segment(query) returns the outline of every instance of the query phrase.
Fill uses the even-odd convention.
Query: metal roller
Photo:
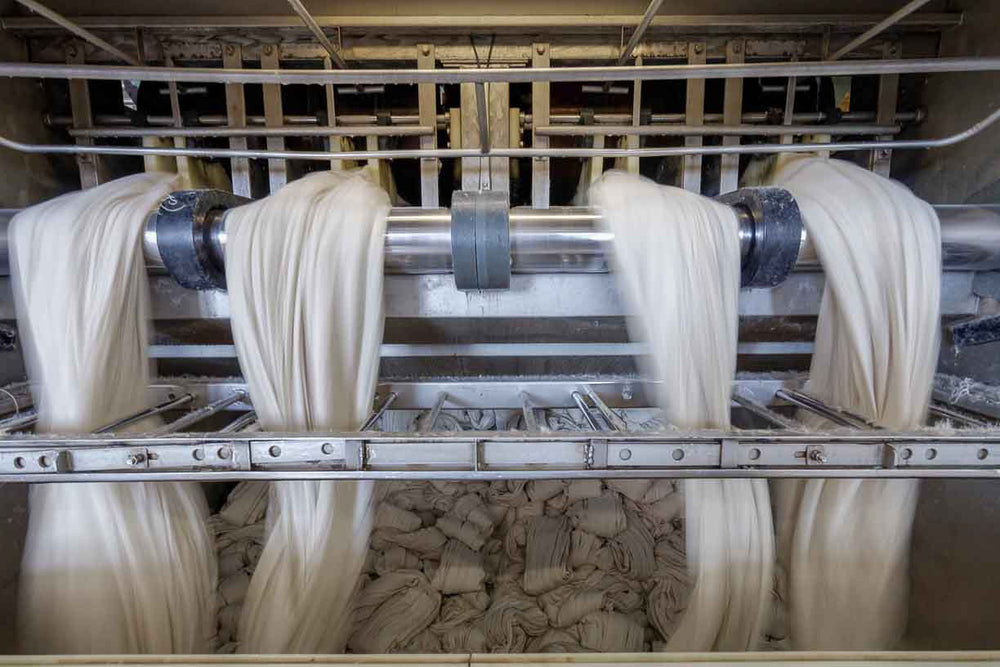
[[[600,212],[590,207],[555,207],[547,209],[516,207],[508,210],[510,271],[514,273],[601,273],[609,271],[604,250],[614,237],[600,228]],[[745,188],[723,198],[738,211],[744,286],[774,286],[785,277],[788,258],[794,258],[793,270],[816,270],[820,267],[805,231],[793,221],[772,217],[761,206],[759,193]],[[185,275],[174,261],[172,275],[185,285],[201,281],[205,275],[218,277],[209,287],[224,287],[225,212],[230,206],[245,201],[228,194],[197,191],[203,201],[215,204],[193,208],[189,226],[171,227],[169,235],[159,224],[159,210],[148,218],[143,241],[147,264],[153,269],[167,269],[164,254],[187,252],[203,264],[191,275]],[[441,274],[453,272],[452,212],[448,209],[396,208],[389,213],[385,247],[385,271],[389,274]],[[936,207],[941,223],[943,268],[953,271],[984,271],[1000,269],[1000,209],[990,206],[944,205]],[[15,210],[0,212],[0,274],[7,275],[6,223]]]
[[[394,208],[389,214],[385,247],[385,272],[406,274],[455,273],[458,289],[502,289],[509,286],[510,273],[585,272],[607,272],[605,250],[613,235],[599,229],[599,210],[584,208],[533,209],[521,208],[507,209],[505,192],[456,192],[453,210]],[[181,285],[195,289],[224,288],[225,211],[239,198],[221,192],[207,190],[173,193],[147,221],[144,248],[148,264],[165,268]],[[749,188],[730,193],[721,200],[734,208],[738,217],[743,266],[742,284],[746,287],[770,287],[779,284],[793,268],[802,242],[802,227],[798,207],[789,192],[776,188]],[[190,220],[185,228],[184,215]]]

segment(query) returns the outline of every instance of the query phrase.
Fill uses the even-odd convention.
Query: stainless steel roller
[[[509,210],[510,245],[508,249],[512,273],[599,273],[608,271],[606,251],[614,236],[601,228],[599,209],[580,207],[556,207],[545,209],[516,207]],[[391,274],[441,274],[453,271],[452,212],[446,208],[396,207],[389,214],[385,245],[385,272]],[[984,206],[951,205],[936,207],[941,221],[943,261],[945,269],[956,271],[1000,270],[1000,209]],[[722,199],[739,213],[739,232],[744,266],[772,258],[775,253],[785,253],[789,270],[819,270],[819,264],[805,230],[799,224],[787,225],[780,236],[774,231],[780,227],[772,214],[748,209],[752,189],[744,189]],[[212,268],[216,277],[223,276],[227,199],[236,202],[232,195],[218,194],[222,199],[209,198],[214,208],[189,215],[181,226],[185,257],[193,253]],[[177,242],[164,237],[159,216],[153,214],[148,221],[143,245],[148,265],[164,269],[164,248]],[[774,286],[782,281],[787,269],[765,277],[744,275],[743,286]],[[170,274],[189,287],[219,287],[192,280],[189,269],[169,266]]]

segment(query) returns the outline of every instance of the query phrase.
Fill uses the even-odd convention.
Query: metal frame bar
[[[320,44],[328,53],[332,61],[338,68],[347,69],[348,65],[327,37],[320,26],[308,10],[300,0],[288,0],[288,3]]]
[[[407,84],[436,83],[443,84],[505,82],[512,83],[580,82],[607,81],[714,79],[770,77],[975,72],[1000,71],[1000,56],[886,60],[817,61],[750,63],[720,63],[689,65],[675,65],[556,67],[540,64],[549,58],[537,59],[538,65],[530,68],[439,69],[285,70],[271,68],[234,70],[197,67],[169,68],[74,64],[67,65],[17,62],[0,62],[0,76],[31,78],[167,81],[211,83],[306,84]],[[548,45],[542,45],[542,56],[548,53]]]
[[[72,20],[50,9],[36,0],[15,0],[20,4],[24,6],[97,47],[111,54],[117,58],[134,66],[142,66],[141,60],[125,53]]]
[[[831,61],[835,61],[849,53],[899,22],[926,4],[931,0],[911,0],[895,12],[836,51],[830,58]]]
[[[434,127],[417,125],[391,126],[351,126],[311,127],[248,127],[239,124],[239,119],[234,119],[231,127],[187,127],[161,128],[115,127],[68,129],[69,136],[90,138],[135,137],[181,137],[185,138],[244,137],[278,137],[377,136],[428,136],[436,131]],[[870,128],[873,134],[877,132],[884,133],[891,128]],[[243,84],[227,84],[241,88]]]
[[[536,157],[533,167],[537,168],[540,160],[553,157],[642,157],[704,155],[795,153],[830,151],[849,151],[886,149],[897,150],[940,148],[963,142],[976,135],[1000,119],[1000,109],[996,109],[983,119],[960,132],[936,139],[917,140],[799,144],[756,144],[724,146],[697,146],[633,148],[494,148],[484,154],[479,148],[390,150],[384,151],[373,150],[342,152],[329,151],[241,150],[206,148],[171,148],[29,144],[0,136],[0,146],[24,153],[120,155],[152,155],[265,159],[335,160],[445,158],[481,158],[485,156],[514,158],[525,157]],[[533,195],[533,206],[546,209],[549,201],[538,202]],[[533,175],[533,192],[535,187],[536,171]]]
[[[724,86],[724,99],[723,122],[729,126],[741,127],[742,119],[743,93],[743,81],[739,79],[726,79]],[[739,183],[739,155],[729,155],[720,157],[720,193],[724,194],[736,190]],[[728,41],[726,45],[726,58],[728,63],[739,64],[745,62],[745,38],[736,38]],[[723,145],[739,145],[741,142],[738,135],[733,134],[723,137]],[[703,136],[711,133],[714,128],[708,131],[701,126]],[[704,112],[701,121],[705,121]]]
[[[97,435],[0,439],[0,481],[39,482],[259,479],[445,479],[464,480],[574,478],[848,478],[995,477],[1000,469],[1000,433],[908,432],[795,433],[744,431],[639,432],[591,431],[541,434],[501,432],[409,433],[209,434],[117,438]]]
[[[227,114],[227,123],[232,127],[224,129],[235,132],[247,127],[247,120],[244,89],[242,84],[230,83],[225,86]],[[245,158],[233,158],[231,162],[232,185],[234,194],[248,198],[252,196],[249,161]],[[224,68],[243,69],[243,55],[242,44],[228,43],[222,46]],[[234,150],[246,150],[248,146],[245,135],[230,135],[229,147]],[[148,131],[153,128],[134,128],[140,131]],[[175,128],[167,132],[176,132],[187,131]],[[221,128],[203,128],[207,129],[223,129]]]
[[[319,15],[313,17],[319,26],[345,29],[437,29],[450,28],[492,30],[499,28],[553,28],[563,31],[573,28],[608,28],[617,31],[624,27],[638,26],[644,16],[637,14],[599,14],[578,12],[573,14],[498,14],[392,15]],[[869,28],[885,18],[880,14],[828,14],[731,14],[721,15],[675,14],[654,16],[650,25],[658,32],[668,31],[685,34],[700,30],[722,31],[733,30],[742,34],[762,34],[803,32],[814,34],[825,30],[852,31]],[[78,26],[99,29],[166,29],[170,30],[232,28],[300,28],[303,22],[289,15],[157,16],[118,15],[114,16],[75,16],[71,18]],[[945,29],[960,26],[964,20],[961,12],[923,13],[907,17],[897,24],[910,29]],[[32,17],[8,16],[0,19],[0,27],[11,30],[30,30],[51,28],[49,22]]]
[[[633,52],[652,23],[655,16],[658,12],[663,3],[663,0],[651,0],[636,28],[630,37],[627,43],[622,49],[618,58],[616,65],[621,66],[633,56]]]
[[[616,125],[550,125],[537,128],[536,133],[547,136],[614,136],[629,135],[652,136],[775,136],[813,134],[819,131],[833,136],[852,135],[887,135],[898,134],[902,128],[897,125],[856,125],[852,124],[822,125],[762,125],[742,124],[740,125],[646,125],[638,126]],[[735,82],[742,82],[738,79],[730,79],[726,83]],[[96,136],[89,133],[83,136]]]

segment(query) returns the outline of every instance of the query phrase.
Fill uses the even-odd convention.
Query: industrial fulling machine
[[[929,538],[969,514],[990,515],[1000,495],[993,479],[1000,470],[1000,391],[995,386],[1000,219],[992,180],[949,176],[973,165],[989,173],[1000,111],[988,93],[1000,67],[1000,57],[968,55],[997,17],[977,3],[878,2],[869,14],[849,14],[820,1],[785,15],[761,3],[733,1],[725,14],[665,14],[656,0],[621,16],[552,4],[524,13],[422,12],[411,16],[312,12],[290,0],[298,16],[261,12],[188,15],[149,5],[127,15],[111,3],[18,1],[36,14],[8,11],[2,38],[28,55],[0,63],[19,104],[0,102],[16,123],[0,140],[7,168],[3,218],[55,191],[149,168],[173,168],[198,187],[171,194],[147,220],[143,246],[153,289],[155,385],[150,387],[149,410],[124,422],[164,413],[169,422],[156,434],[118,436],[122,421],[89,436],[28,435],[34,419],[24,379],[11,296],[3,277],[0,377],[12,383],[0,397],[0,483],[52,483],[101,480],[386,479],[482,480],[633,477],[955,477],[926,484],[916,527],[912,627],[927,629],[927,647],[993,648],[997,614],[985,605],[969,620],[975,601],[941,597],[946,588],[983,599],[998,586],[975,586],[973,573],[989,573],[1000,532],[971,526],[952,535],[962,554],[940,564],[945,547]],[[385,244],[386,325],[378,397],[363,432],[301,435],[258,433],[229,332],[223,265],[227,211],[310,170],[370,164],[394,199]],[[889,432],[802,392],[824,282],[793,198],[783,190],[737,187],[755,161],[780,152],[820,152],[864,163],[901,179],[936,206],[942,223],[942,313],[945,336],[931,419],[956,428],[908,433]],[[739,371],[733,391],[733,431],[691,433],[665,429],[634,359],[645,351],[627,338],[624,307],[605,259],[610,238],[596,225],[601,213],[578,200],[588,184],[612,166],[718,198],[739,215],[742,265]],[[797,408],[825,417],[830,432],[808,431],[793,418]],[[0,499],[15,505],[26,484],[8,484]]]

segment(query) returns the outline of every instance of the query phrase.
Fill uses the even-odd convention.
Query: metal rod
[[[571,396],[583,415],[584,418],[591,430],[596,431],[602,430],[595,416],[579,391],[573,391]]]
[[[242,415],[222,428],[219,432],[222,433],[232,433],[241,432],[249,427],[258,423],[258,418],[255,411],[251,411]]]
[[[808,77],[857,75],[1000,71],[1000,56],[947,58],[838,61],[814,61],[731,64],[727,63],[681,65],[510,68],[407,69],[325,70],[188,68],[108,66],[80,64],[52,64],[13,62],[0,62],[0,76],[27,78],[166,81],[209,83],[311,84],[404,84],[437,83],[441,84],[502,82],[517,83],[531,82],[669,80],[775,77],[786,78],[790,76]]]
[[[830,58],[831,61],[835,61],[842,57],[873,38],[928,3],[930,0],[911,0],[895,12],[836,51]]]
[[[52,10],[35,0],[15,0],[20,4],[37,13],[97,47],[128,63],[133,66],[142,66],[140,60],[125,53],[88,30],[80,26],[64,16]]]
[[[764,420],[777,428],[791,430],[800,430],[804,428],[803,425],[776,412],[765,405],[756,401],[737,392],[734,392],[731,397],[734,402],[754,415]]]
[[[626,421],[608,407],[606,403],[599,397],[589,384],[583,384],[582,388],[612,429],[616,431],[627,431],[628,427]]]
[[[942,400],[932,399],[927,410],[935,415],[963,423],[969,426],[982,428],[996,426],[995,420],[992,416],[981,413],[969,408],[952,404]]]
[[[504,28],[530,29],[609,28],[636,27],[644,17],[638,13],[622,14],[615,13],[603,14],[577,11],[571,14],[538,14],[510,12],[503,14],[424,13],[420,15],[379,14],[319,15],[314,17],[318,24],[326,28],[397,29],[439,30],[445,28],[472,29],[483,32]],[[864,29],[883,19],[881,15],[853,13],[757,14],[680,14],[655,16],[651,25],[675,33],[696,34],[700,31],[734,31],[739,34],[806,33],[814,34],[830,28],[835,30]],[[258,28],[298,28],[300,21],[288,15],[249,15],[245,13],[222,15],[118,15],[74,16],[74,20],[81,25],[99,29],[124,29],[209,30],[223,28],[249,29]],[[949,12],[920,14],[903,21],[905,27],[921,29],[946,29],[963,25],[962,11]],[[50,27],[35,17],[6,16],[2,20],[2,27],[11,30],[30,30]]]
[[[540,431],[533,406],[526,391],[520,391],[519,396],[523,417],[524,417],[525,427],[527,431]]]
[[[217,137],[292,136],[303,137],[322,136],[420,136],[429,135],[435,132],[435,128],[423,126],[358,126],[304,127],[265,127],[259,128],[237,127],[194,127],[172,128],[146,128],[116,127],[68,129],[69,135],[75,137],[105,138],[112,137],[183,137],[194,138],[198,137],[213,138]]]
[[[144,419],[158,415],[166,411],[180,407],[189,403],[195,398],[192,394],[186,393],[174,399],[169,400],[129,416],[124,417],[98,429],[94,433],[107,433],[112,432],[119,428],[138,422]]]
[[[319,161],[338,160],[445,158],[482,157],[520,158],[525,157],[655,157],[697,155],[808,153],[827,151],[908,150],[948,147],[965,141],[992,125],[1000,118],[1000,109],[996,109],[986,117],[963,131],[936,139],[917,140],[792,144],[755,144],[708,146],[686,146],[643,148],[494,148],[484,153],[479,149],[421,149],[336,152],[332,151],[242,150],[207,148],[171,148],[30,144],[16,141],[0,136],[0,146],[23,153],[42,154],[153,155],[212,158],[291,159]]]
[[[420,432],[428,432],[432,431],[448,395],[446,392],[440,392],[433,407],[420,426]]]
[[[246,392],[238,390],[229,396],[215,401],[199,409],[186,414],[178,419],[154,431],[154,435],[164,435],[178,432],[223,410],[233,404],[246,400],[247,396]]]
[[[631,135],[650,136],[775,136],[813,134],[821,133],[834,136],[841,135],[880,135],[898,134],[901,130],[901,126],[861,125],[740,125],[736,126],[716,125],[642,125],[638,126],[620,125],[571,125],[544,126],[535,129],[536,133],[549,136],[626,136]]]
[[[327,37],[320,26],[300,0],[288,0],[289,4],[321,45],[329,54],[332,62],[340,69],[347,69],[348,65],[341,56]]]
[[[859,415],[845,409],[831,406],[819,399],[804,392],[796,390],[783,388],[776,391],[775,396],[814,413],[841,426],[860,429],[870,429],[881,430],[881,427]]]
[[[141,118],[122,114],[96,114],[94,118],[96,128],[107,129],[103,126],[125,127],[134,126],[141,121],[144,126],[174,126],[172,116],[148,115]],[[385,117],[362,114],[342,114],[336,116],[337,126],[365,125],[369,132],[377,127],[385,127],[377,124]],[[307,126],[311,125],[327,127],[325,120],[314,114],[298,115],[285,114],[283,118],[283,126]],[[191,120],[199,126],[226,126],[229,122],[226,115],[212,114],[201,114]],[[391,114],[388,118],[390,126],[411,125],[419,125],[419,116],[406,114]],[[72,126],[72,117],[67,115],[47,115],[44,122],[51,127]],[[246,119],[248,125],[266,126],[266,118],[262,115],[249,115]],[[436,114],[435,121],[438,127],[446,127],[450,113]],[[897,117],[902,120],[903,113]]]
[[[359,430],[363,431],[367,431],[372,429],[382,416],[395,401],[398,395],[396,392],[390,392],[382,401],[378,407],[368,418]]]
[[[645,11],[638,25],[631,35],[627,43],[622,49],[617,60],[616,65],[621,67],[631,57],[633,52],[649,27],[662,4],[664,0],[651,0]]]
[[[0,421],[0,435],[5,435],[9,433],[27,428],[35,424],[38,419],[38,415],[37,411],[31,411]]]
[[[491,146],[488,111],[486,97],[485,84],[476,82],[475,87],[475,92],[481,153],[486,154],[490,153]]]

